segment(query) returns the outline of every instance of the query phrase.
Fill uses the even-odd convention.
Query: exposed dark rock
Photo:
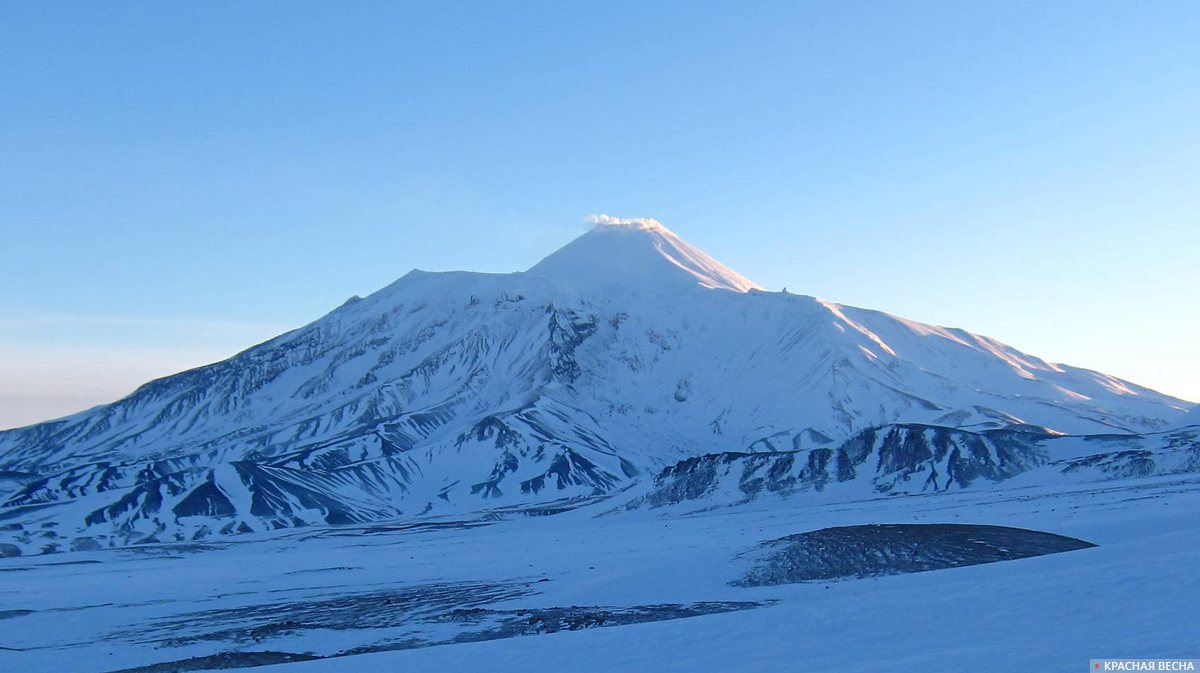
[[[235,669],[314,660],[323,658],[305,654],[268,651],[259,652],[228,652],[210,655],[119,670],[113,673],[183,673],[188,671],[219,670]]]
[[[1011,560],[1094,547],[1092,543],[1050,533],[1010,527],[966,524],[883,524],[827,528],[785,537],[763,543],[743,556],[754,561],[756,566],[732,584],[740,586],[761,586],[919,572]]]
[[[773,602],[728,601],[628,606],[578,606],[496,610],[482,606],[533,595],[531,583],[490,584],[465,583],[424,585],[395,590],[341,596],[310,602],[263,605],[206,611],[160,622],[135,634],[117,634],[164,648],[187,646],[199,642],[222,641],[234,646],[263,646],[269,639],[323,629],[346,630],[410,627],[416,624],[442,625],[434,631],[444,635],[385,640],[326,655],[236,651],[128,669],[116,673],[152,673],[239,668],[324,658],[337,658],[368,653],[419,648],[446,644],[482,641],[676,619],[762,607]],[[447,624],[458,625],[453,634],[443,634]]]
[[[822,490],[829,485],[870,477],[875,492],[946,490],[953,487],[964,488],[979,480],[998,482],[1047,463],[1047,454],[1041,443],[1052,436],[1025,428],[976,432],[915,424],[872,428],[860,432],[837,447],[821,447],[795,451],[772,451],[756,453],[726,452],[687,459],[665,469],[655,478],[653,490],[628,506],[658,507],[706,498],[723,486],[734,486],[742,501],[752,499],[766,493],[788,494],[803,490]]]
[[[226,496],[210,478],[192,491],[171,510],[177,517],[194,516],[202,516],[216,518],[231,517],[237,514],[236,509]]]

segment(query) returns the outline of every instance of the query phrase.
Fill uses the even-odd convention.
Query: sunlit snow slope
[[[0,536],[10,554],[117,545],[305,525],[376,520],[450,511],[561,506],[643,483],[683,458],[723,452],[796,451],[838,446],[864,429],[903,422],[982,431],[1032,425],[1054,434],[1140,434],[1185,425],[1189,404],[1107,375],[1042,361],[985,337],[798,295],[766,292],[651,220],[608,220],[523,273],[498,274],[412,272],[365,299],[353,299],[326,316],[220,363],[150,382],[125,399],[56,421],[0,433]],[[55,523],[53,537],[30,532]]]

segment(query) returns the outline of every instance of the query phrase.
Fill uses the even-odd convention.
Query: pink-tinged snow
[[[597,287],[612,286],[631,286],[654,289],[675,289],[698,285],[710,289],[723,289],[742,292],[762,288],[685,241],[657,221],[649,218],[619,219],[603,215],[595,217],[596,227],[541,261],[527,272],[530,276],[569,280],[572,284]]]

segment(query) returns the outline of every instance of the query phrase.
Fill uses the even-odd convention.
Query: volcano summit
[[[664,469],[701,456],[726,456],[724,466],[762,452],[787,461],[790,489],[865,479],[869,489],[938,490],[997,480],[1084,454],[1054,455],[1062,435],[1107,435],[1139,447],[1171,444],[1157,434],[1186,424],[1188,403],[1101,373],[1047,362],[986,337],[794,294],[767,292],[652,220],[601,219],[594,228],[523,273],[412,272],[364,299],[354,298],[324,317],[218,363],[149,382],[124,399],[55,421],[0,433],[0,516],[9,553],[34,553],[186,539],[299,526],[372,521],[454,513],[570,507],[665,483]],[[49,523],[58,533],[52,540],[29,532]]]

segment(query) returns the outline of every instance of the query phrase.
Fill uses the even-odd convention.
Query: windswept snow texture
[[[761,586],[909,573],[1012,560],[1095,547],[1091,543],[1054,534],[1011,527],[963,524],[885,524],[826,528],[785,537],[763,543],[745,557],[755,560],[755,567],[733,584],[740,586]]]
[[[559,511],[643,485],[666,466],[707,453],[802,452],[818,474],[821,451],[833,451],[869,428],[899,424],[927,424],[977,432],[1034,426],[1051,433],[1135,435],[1179,427],[1189,404],[1102,374],[1044,362],[985,337],[793,294],[765,292],[652,220],[608,220],[522,274],[411,273],[367,298],[352,300],[323,318],[215,364],[148,383],[122,400],[59,420],[0,433],[0,544],[25,554],[206,538],[274,529],[516,509]],[[994,447],[950,463],[925,460],[930,489],[1003,478],[1054,457],[1015,452],[1011,463]],[[912,490],[917,474],[897,465],[853,465],[879,487],[895,477],[901,490]]]

